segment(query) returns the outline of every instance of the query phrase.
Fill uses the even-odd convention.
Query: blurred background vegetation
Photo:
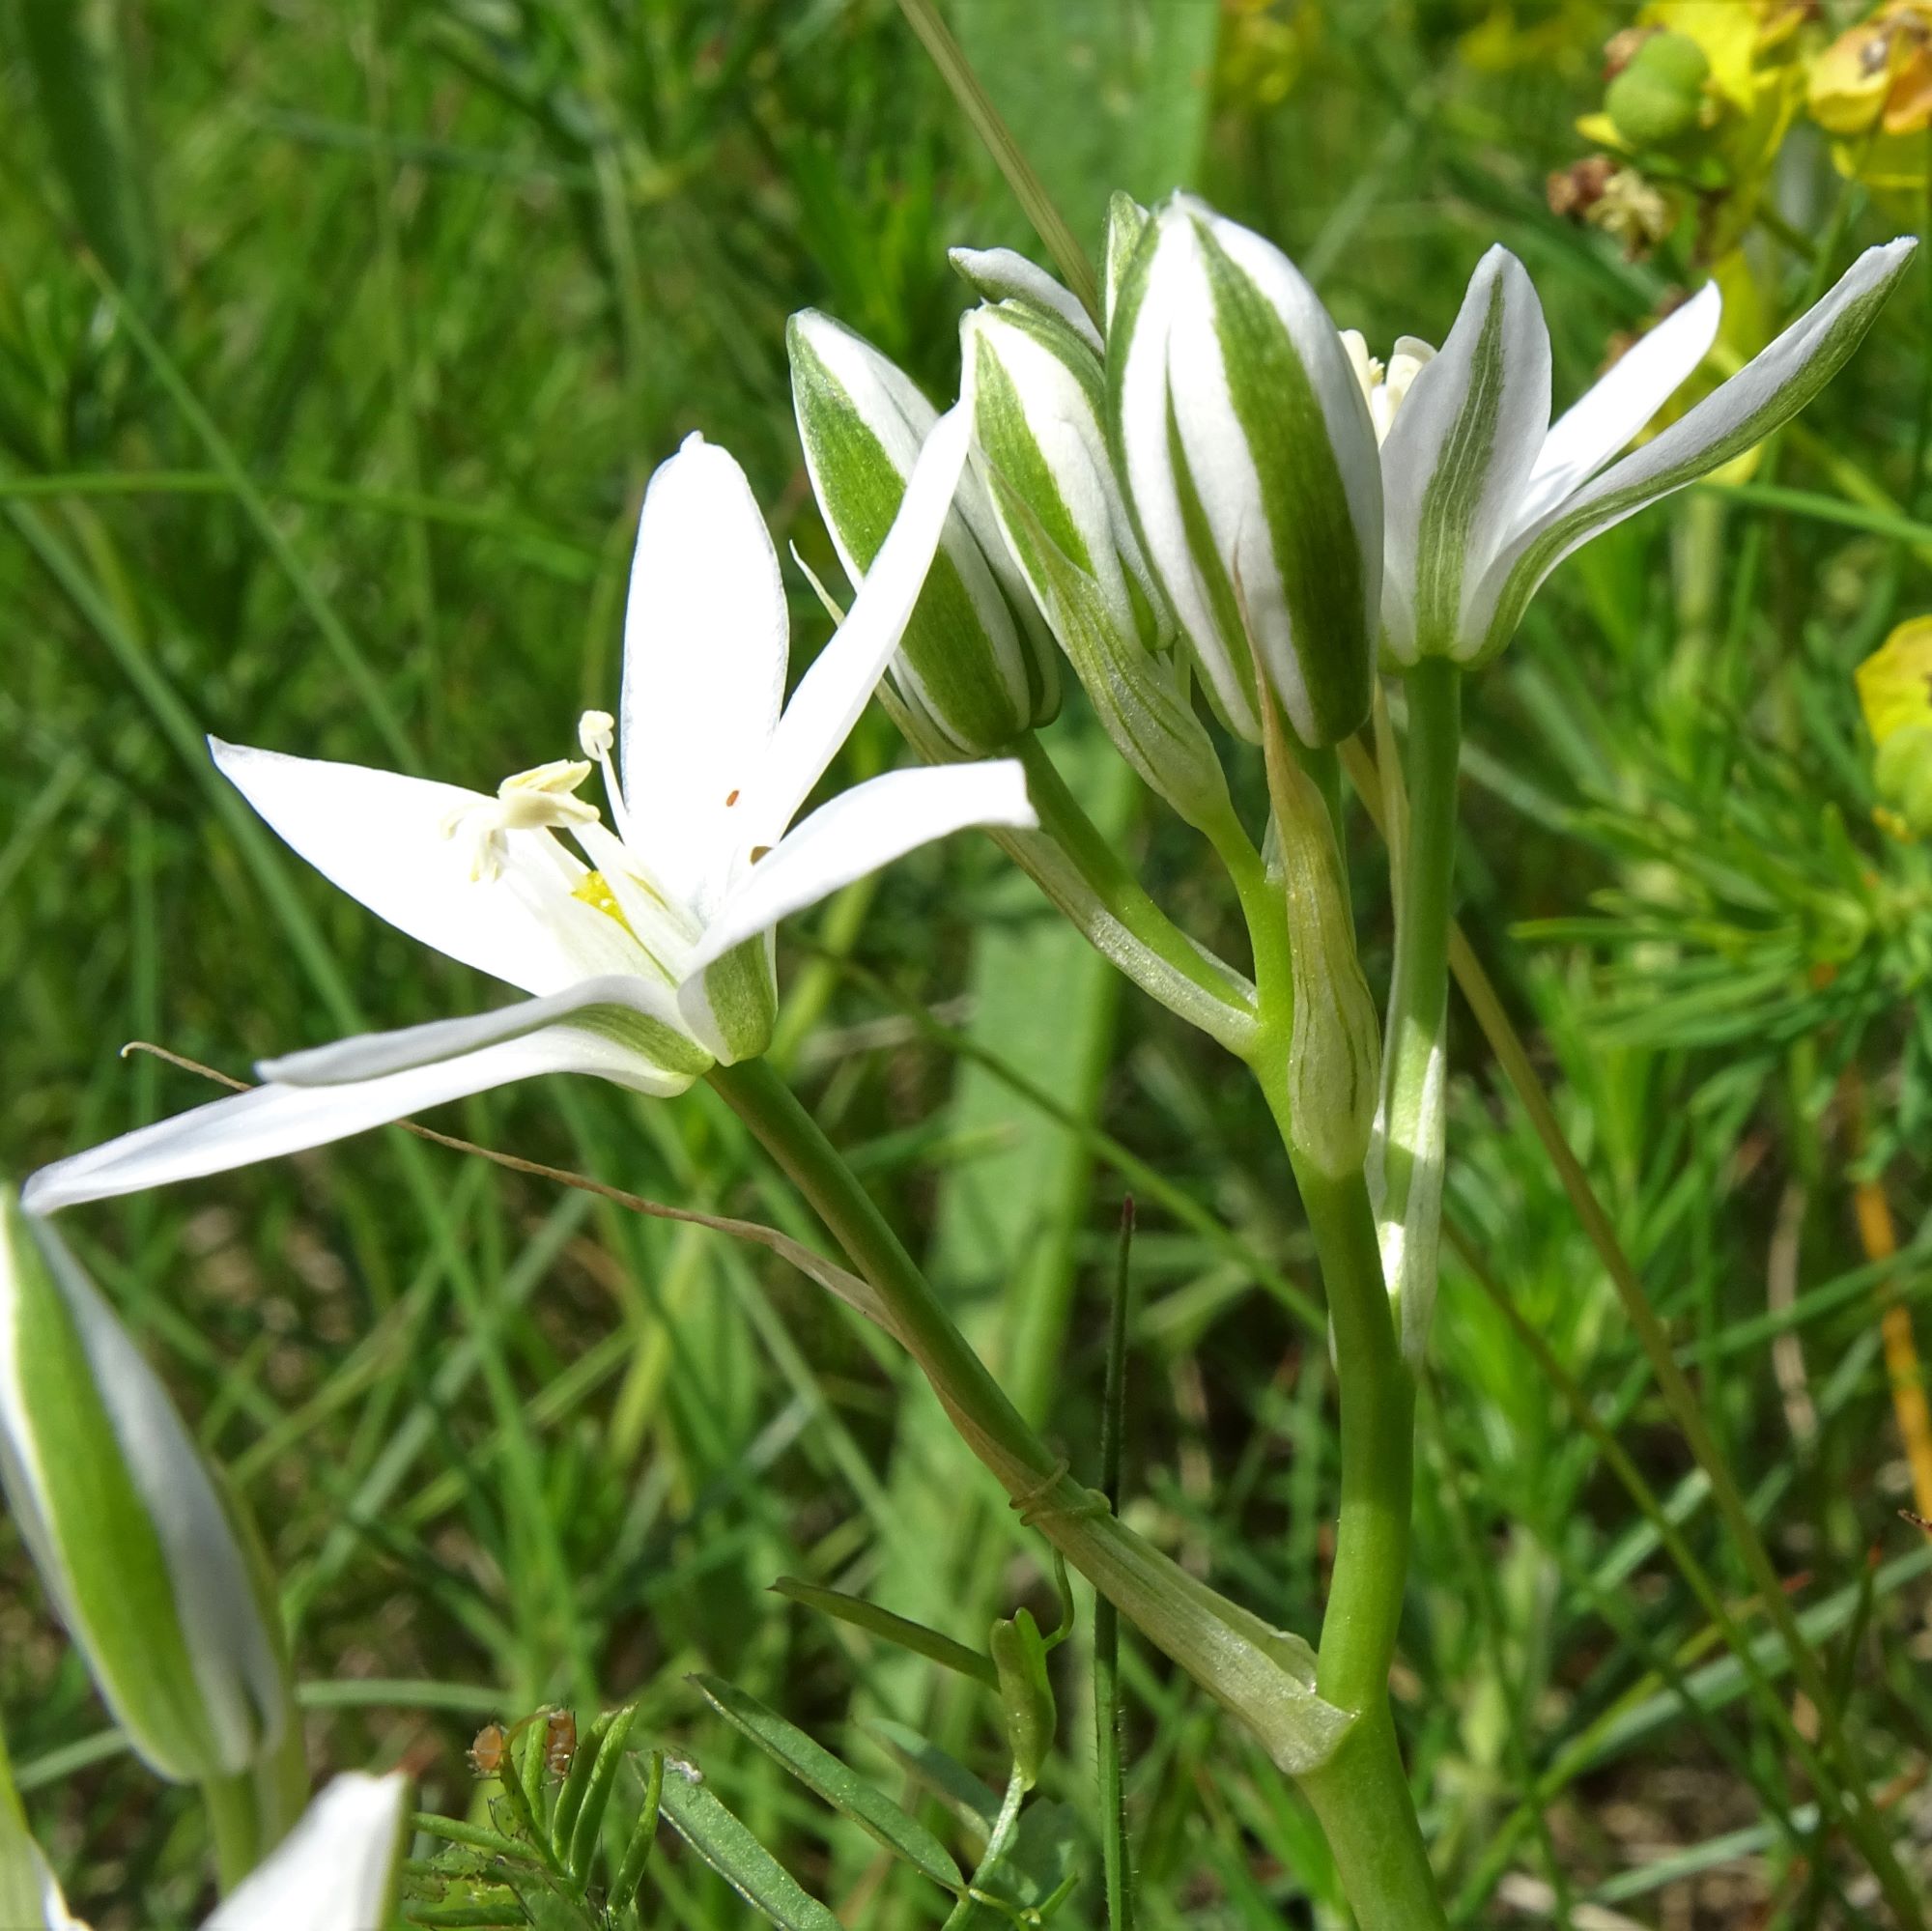
[[[242,1074],[255,1056],[489,1004],[498,990],[412,947],[305,871],[213,778],[199,734],[421,771],[476,786],[572,749],[577,713],[613,696],[629,536],[644,477],[694,428],[736,452],[785,541],[829,570],[787,405],[783,318],[822,305],[950,394],[962,306],[945,246],[1030,238],[891,0],[10,0],[0,7],[0,983],[5,985],[0,1172],[34,1164],[208,1096],[194,1077],[115,1049],[139,1036]],[[1880,1803],[1932,1868],[1932,1544],[1896,1515],[1915,1493],[1886,1369],[1926,1290],[1932,873],[1875,788],[1852,671],[1897,622],[1932,606],[1923,278],[1779,450],[1593,545],[1561,572],[1471,705],[1463,907],[1845,1697]],[[392,1134],[76,1217],[71,1232],[253,1506],[284,1582],[319,1765],[406,1760],[438,1808],[472,1802],[463,1746],[485,1718],[629,1698],[851,1925],[937,1923],[937,1906],[726,1732],[684,1679],[701,1667],[749,1688],[884,1778],[878,1723],[898,1718],[982,1770],[998,1760],[985,1697],[763,1592],[784,1573],[862,1592],[973,1643],[1018,1601],[1052,1614],[1037,1548],[907,1372],[776,1264]],[[1106,189],[1194,185],[1294,252],[1344,326],[1441,339],[1481,248],[1499,238],[1527,262],[1548,305],[1562,400],[1668,299],[1715,269],[1732,297],[1725,351],[1747,355],[1863,242],[1924,225],[1926,132],[1861,125],[1811,70],[1872,8],[1426,0],[952,0],[953,25],[1084,241],[1097,241]],[[1265,1114],[1215,1050],[1116,984],[985,843],[955,840],[787,931],[781,1057],[1028,1409],[1081,1465],[1094,1452],[1112,1228],[1125,1183],[1141,1193],[1127,1481],[1138,1524],[1270,1617],[1313,1632],[1327,1560],[1329,1395],[1304,1232]],[[1462,1921],[1715,1928],[1878,1921],[1746,1673],[1631,1491],[1637,1474],[1757,1639],[1750,1585],[1527,1122],[1455,1007],[1451,1210],[1399,1701]],[[9,1530],[0,1556],[0,1703],[31,1804],[77,1907],[105,1928],[183,1923],[199,1904],[200,1824],[122,1755]],[[1284,1780],[1182,1683],[1130,1662],[1130,1802],[1148,1926],[1339,1923],[1320,1839]],[[661,1198],[810,1228],[706,1089],[669,1105],[557,1081],[468,1103],[439,1124]],[[1191,843],[1129,789],[1075,709],[1049,743],[1185,923],[1234,947],[1233,912]],[[1705,44],[1709,73],[1682,126],[1605,124],[1605,43],[1659,19]],[[665,1851],[645,1920],[694,1928],[744,1921],[724,1888]],[[1091,1817],[1091,1726],[1074,1668],[1049,1791]],[[1363,825],[1356,892],[1385,974],[1383,861]],[[848,752],[848,777],[898,754],[876,716]],[[1571,1406],[1577,1385],[1631,1461],[1622,1476]],[[798,577],[800,648],[826,628]],[[1888,86],[1918,54],[1889,27]],[[1098,1923],[1091,1884],[1060,1921]]]

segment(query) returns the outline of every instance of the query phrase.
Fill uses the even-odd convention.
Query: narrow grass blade
[[[609,1899],[612,1909],[620,1911],[635,1901],[654,1848],[667,1764],[662,1749],[651,1752],[647,1774],[644,1802],[628,1844]]]
[[[964,1877],[946,1849],[928,1830],[799,1729],[753,1697],[717,1677],[699,1674],[689,1679],[728,1721],[785,1770],[890,1851],[939,1885],[956,1892],[964,1888]]]
[[[568,1849],[565,1860],[578,1884],[585,1883],[596,1854],[603,1824],[627,1750],[629,1737],[639,1712],[635,1703],[614,1713],[592,1731],[597,1743],[591,1773],[568,1826]],[[557,1816],[558,1843],[562,1849],[563,1804],[560,1799]]]
[[[959,44],[930,0],[899,0],[905,17],[1005,177],[1070,290],[1097,323],[1100,318],[1099,294],[1093,268]]]
[[[1094,1686],[1102,1864],[1108,1931],[1132,1931],[1134,1919],[1122,1761],[1118,1610],[1107,1598],[1095,1595],[1094,1644]],[[1131,1293],[1130,1259],[1135,1218],[1133,1196],[1122,1200],[1118,1259],[1114,1277],[1101,1426],[1100,1490],[1117,1515],[1120,1509],[1124,1418],[1124,1377]]]

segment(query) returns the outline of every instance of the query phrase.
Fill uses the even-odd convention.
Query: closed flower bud
[[[1159,649],[1172,632],[1163,598],[1144,557],[1114,471],[1103,426],[1104,385],[1100,361],[1082,336],[1030,303],[1010,300],[970,312],[962,324],[963,389],[1008,548],[1119,750],[1151,786],[1196,825],[1228,810],[1226,784],[1212,744],[1179,682],[1173,654]]]
[[[1016,1773],[1027,1789],[1033,1787],[1054,1744],[1057,1727],[1057,1706],[1047,1670],[1045,1643],[1032,1614],[1022,1607],[1012,1619],[997,1621],[990,1632],[989,1649],[996,1669],[1003,1716]]]
[[[1054,321],[1072,332],[1097,358],[1103,352],[1102,336],[1075,296],[1044,270],[1013,251],[1006,249],[976,250],[961,247],[951,250],[948,258],[957,273],[988,303],[1014,303]]]
[[[143,1356],[48,1224],[24,1212],[10,1189],[0,1191],[0,1477],[27,1548],[106,1701],[140,1757],[169,1780],[210,1782],[249,1773],[276,1748],[292,1719],[291,1691],[273,1595],[251,1535]]]
[[[1253,669],[1258,656],[1293,729],[1312,748],[1349,736],[1368,719],[1380,586],[1383,508],[1376,441],[1366,403],[1335,327],[1307,282],[1279,250],[1187,196],[1175,196],[1151,223],[1122,281],[1110,331],[1110,420],[1141,535],[1181,628],[1231,727],[1255,742],[1262,735]]]
[[[1635,149],[1666,147],[1700,126],[1706,101],[1705,85],[1710,75],[1710,63],[1702,48],[1688,34],[1660,32],[1645,38],[1606,90],[1604,106],[1619,134]]]
[[[895,691],[921,732],[963,757],[999,752],[1058,712],[1058,653],[1006,551],[984,491],[966,477],[890,673]],[[812,487],[843,566],[855,583],[870,569],[902,501],[915,460],[938,416],[929,402],[902,372],[852,331],[811,310],[793,317],[788,331],[795,411]]]

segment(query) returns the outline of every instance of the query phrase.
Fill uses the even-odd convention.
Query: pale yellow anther
[[[1417,374],[1436,353],[1429,343],[1413,336],[1400,336],[1386,364],[1368,354],[1365,337],[1357,330],[1340,330],[1341,341],[1369,408],[1378,446],[1387,440],[1401,405]]]
[[[601,710],[586,710],[580,719],[579,731],[580,745],[585,757],[600,763],[609,758],[614,742],[615,720],[610,712]]]
[[[507,853],[508,832],[563,829],[594,823],[600,816],[596,807],[573,795],[592,772],[591,763],[574,760],[557,760],[510,776],[500,782],[496,799],[462,808],[451,813],[442,826],[445,838],[466,834],[472,839],[471,880],[480,884],[500,878]]]

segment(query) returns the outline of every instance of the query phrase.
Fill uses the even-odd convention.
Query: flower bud
[[[949,259],[955,270],[988,304],[1014,303],[1027,307],[1069,329],[1097,358],[1104,352],[1101,335],[1078,298],[1052,275],[1016,252],[1006,249],[976,250],[961,247],[950,250]]]
[[[1173,654],[1158,650],[1172,631],[1163,597],[1146,562],[1117,482],[1103,429],[1104,385],[1100,362],[1086,341],[1053,317],[1025,302],[1009,301],[970,312],[962,321],[962,384],[1007,545],[1118,749],[1148,783],[1195,825],[1229,809],[1225,781],[1210,739],[1179,682]]]
[[[1056,715],[1059,705],[1058,654],[1006,550],[982,487],[968,476],[962,487],[890,673],[894,689],[920,730],[962,757],[995,753]],[[813,310],[794,315],[787,330],[795,411],[812,487],[842,564],[855,582],[862,581],[893,525],[920,449],[938,415],[909,378],[856,334]]]
[[[1032,1788],[1054,1743],[1057,1727],[1057,1706],[1047,1670],[1045,1642],[1031,1613],[1023,1607],[1013,1617],[993,1623],[988,1646],[996,1669],[1003,1715],[1016,1772],[1025,1787]]]
[[[274,1596],[249,1528],[191,1437],[157,1377],[48,1223],[23,1212],[11,1189],[0,1190],[0,1477],[28,1549],[108,1705],[139,1756],[170,1780],[210,1782],[249,1773],[280,1743],[292,1719],[292,1695]]]
[[[1705,86],[1711,71],[1709,59],[1696,41],[1686,34],[1665,31],[1647,36],[1608,86],[1604,106],[1618,133],[1635,149],[1665,148],[1699,126],[1706,100]]]
[[[1110,330],[1110,421],[1144,544],[1224,717],[1245,738],[1261,739],[1253,663],[1257,655],[1296,734],[1312,748],[1331,744],[1355,731],[1368,718],[1380,591],[1382,510],[1377,445],[1365,399],[1335,327],[1309,285],[1279,250],[1191,198],[1176,195],[1152,220],[1122,279]]]

